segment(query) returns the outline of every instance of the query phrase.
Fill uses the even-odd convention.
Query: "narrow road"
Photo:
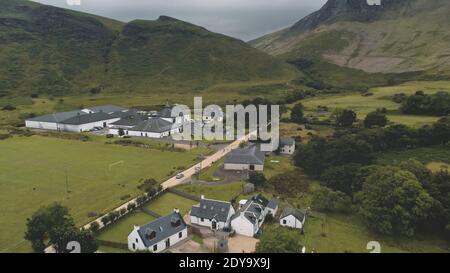
[[[182,184],[187,180],[193,175],[195,174],[198,168],[203,169],[207,168],[215,162],[219,160],[233,150],[239,147],[241,143],[247,142],[249,138],[252,133],[250,133],[245,136],[240,138],[231,143],[224,148],[209,156],[205,159],[199,163],[180,173],[184,175],[184,179],[177,179],[175,176],[161,183],[161,186],[165,189],[175,187]],[[101,220],[105,215],[104,215],[87,224],[83,228],[88,230],[93,222],[98,222],[100,229],[104,226]],[[110,211],[119,211],[124,208],[126,209],[130,203],[136,203],[137,197],[120,206]],[[47,253],[54,253],[55,251],[51,245],[44,251]]]

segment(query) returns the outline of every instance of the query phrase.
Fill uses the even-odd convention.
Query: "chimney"
[[[175,208],[174,211],[175,213],[180,214],[180,210],[177,208]]]
[[[202,200],[206,198],[205,197],[204,195],[201,195],[201,198]]]

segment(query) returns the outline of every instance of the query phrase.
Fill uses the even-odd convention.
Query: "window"
[[[136,243],[138,243],[138,239],[136,237]]]
[[[132,247],[135,251],[136,250],[136,246],[134,242],[132,245]]]
[[[183,234],[182,236],[182,232],[179,232],[178,236],[180,237],[178,238],[182,238]]]
[[[286,225],[287,223],[287,221],[285,220],[283,220],[283,224]]]
[[[156,243],[153,247],[153,251],[157,251],[157,245]]]

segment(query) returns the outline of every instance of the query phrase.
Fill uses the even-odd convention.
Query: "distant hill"
[[[289,28],[262,37],[250,42],[251,45],[270,54],[292,61],[299,58],[320,59],[339,66],[362,70],[366,72],[397,73],[417,71],[425,71],[430,74],[437,75],[449,75],[450,63],[450,0],[381,0],[382,6],[369,6],[366,0],[329,0],[321,9],[304,18]]]
[[[54,7],[23,0],[0,0],[0,79],[0,96],[23,94],[44,93],[55,95],[75,94],[92,91],[113,92],[153,92],[155,87],[182,87],[188,89],[201,89],[217,83],[258,80],[282,79],[289,76],[293,73],[290,67],[283,62],[257,50],[239,40],[210,32],[203,28],[162,15],[157,21],[147,21],[139,20],[125,23],[97,16]]]

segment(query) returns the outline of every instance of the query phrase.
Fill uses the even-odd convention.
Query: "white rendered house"
[[[306,217],[306,213],[303,211],[288,207],[284,209],[282,214],[280,218],[280,225],[282,226],[299,229],[303,229],[305,223]]]
[[[230,218],[234,215],[235,211],[231,203],[223,201],[209,199],[205,199],[202,195],[202,198],[199,204],[192,207],[190,214],[190,219],[192,224],[198,225],[202,226],[207,227],[213,230],[221,230],[230,226]]]

